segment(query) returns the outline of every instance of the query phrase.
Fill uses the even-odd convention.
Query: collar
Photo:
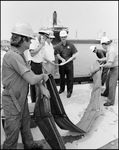
[[[68,46],[67,45],[67,40],[65,45],[62,43],[64,42],[61,42],[63,46]]]
[[[12,50],[17,53],[21,55],[22,54],[16,47],[12,46],[11,45]]]
[[[22,57],[26,63],[27,63],[26,59],[23,52],[22,54],[16,47],[12,46],[12,50],[22,56]]]

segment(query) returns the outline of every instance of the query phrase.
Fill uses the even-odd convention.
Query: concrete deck
[[[106,98],[102,97],[101,96],[102,110],[102,114],[96,119],[89,132],[85,134],[85,136],[84,137],[80,137],[78,133],[68,131],[60,129],[56,124],[58,130],[60,134],[63,138],[66,148],[67,149],[101,149],[105,148],[103,146],[112,141],[118,139],[118,86],[117,84],[116,95],[115,104],[114,106],[106,107],[102,104],[106,102]],[[75,124],[79,122],[90,100],[90,97],[92,89],[92,84],[76,84],[78,85],[74,85],[74,91],[71,98],[67,98],[66,95],[66,91],[61,94],[60,95],[63,104],[68,117]],[[43,144],[44,145],[44,149],[51,149],[49,145],[44,138],[38,127],[34,127],[36,128],[31,128],[32,133],[35,141],[36,141]],[[4,131],[1,124],[1,143],[2,145],[5,138],[5,136]],[[23,149],[23,145],[21,143],[21,135],[19,135],[18,146],[19,149]],[[118,145],[117,142],[114,149],[118,149]],[[30,95],[29,98],[29,103],[31,102],[30,99]],[[59,89],[59,86],[57,86],[57,89]]]

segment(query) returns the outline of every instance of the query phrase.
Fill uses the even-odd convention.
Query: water
[[[90,68],[92,64],[93,66],[93,64],[97,58],[96,54],[91,52],[90,47],[92,44],[74,44],[76,47],[79,53],[79,54],[76,59],[75,61],[74,59],[74,76],[85,76],[89,74],[90,72]],[[99,44],[94,44],[96,47],[101,49],[103,47]],[[2,57],[4,56],[5,52],[3,51],[1,51],[1,63],[2,61]],[[118,44],[113,44],[113,46],[116,50],[118,48]]]
[[[90,68],[92,64],[93,66],[93,64],[97,58],[96,54],[91,52],[90,47],[90,46],[94,44],[73,44],[76,46],[76,47],[79,53],[79,54],[76,59],[75,61],[74,59],[74,75],[77,76],[84,76],[89,74],[90,72]],[[98,48],[102,49],[102,46],[99,44],[95,44],[94,45]],[[116,49],[118,48],[118,44],[114,43],[116,44],[112,44],[112,46]]]

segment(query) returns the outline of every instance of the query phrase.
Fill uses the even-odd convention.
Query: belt
[[[39,62],[35,62],[31,61],[31,63],[37,64],[41,64],[42,62],[37,63]]]

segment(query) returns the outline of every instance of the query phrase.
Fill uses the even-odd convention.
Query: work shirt
[[[71,43],[67,41],[66,40],[66,45],[64,46],[62,42],[61,42],[55,46],[54,47],[55,51],[55,55],[59,54],[59,55],[67,61],[71,56],[72,58],[72,55],[76,53],[77,52],[78,52],[74,45]],[[61,60],[57,60],[59,61],[60,64],[61,62]],[[73,61],[68,62],[71,63],[73,63]]]
[[[52,43],[48,43],[46,40],[45,45],[43,51],[43,58],[45,58],[51,61],[55,61],[54,50]],[[46,61],[44,60],[42,61],[46,63]]]
[[[41,63],[43,59],[42,58],[42,49],[40,49],[40,50],[35,56],[31,57],[33,62],[37,63]],[[35,51],[35,49],[39,47],[40,45],[40,44],[37,37],[34,38],[36,39],[32,39],[31,42],[29,49],[31,49]]]
[[[112,62],[111,68],[119,66],[118,65],[118,50],[113,48],[111,45],[108,49],[107,54],[106,53],[107,60],[108,62]]]
[[[25,59],[25,57],[23,57],[20,53],[15,47],[11,47],[11,49],[4,55],[2,67],[2,83],[4,88],[7,89],[11,89],[11,87],[14,93],[16,98],[18,98],[20,94],[22,89],[26,87],[28,90],[28,82],[24,80],[23,76],[25,73],[30,71],[30,67],[27,63]],[[5,94],[3,89],[3,95]]]
[[[106,50],[101,49],[97,49],[97,50],[96,54],[98,58],[101,58],[106,57]]]

